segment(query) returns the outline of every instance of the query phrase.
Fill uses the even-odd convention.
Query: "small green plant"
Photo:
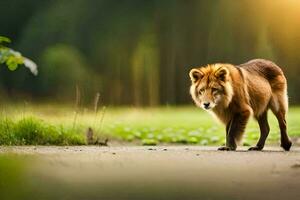
[[[5,64],[8,68],[9,70],[13,71],[17,69],[19,65],[23,65],[29,69],[34,75],[37,75],[38,71],[37,70],[37,65],[31,60],[25,57],[23,57],[21,53],[14,50],[4,45],[4,43],[10,43],[11,41],[10,39],[6,37],[0,36],[0,64]]]
[[[70,128],[59,125],[54,126],[34,117],[27,117],[17,121],[7,118],[0,119],[0,145],[82,145],[86,144],[84,135],[82,134],[83,130]]]

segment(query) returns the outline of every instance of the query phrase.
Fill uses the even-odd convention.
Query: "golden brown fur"
[[[285,116],[288,108],[287,91],[287,84],[286,79],[281,69],[273,62],[261,59],[255,59],[241,65],[237,66],[229,64],[214,64],[192,69],[189,74],[192,82],[190,93],[197,106],[205,109],[217,116],[226,126],[226,146],[218,149],[221,150],[235,150],[237,146],[237,142],[240,140],[250,116],[253,115],[259,124],[261,132],[261,136],[256,146],[249,149],[251,150],[262,150],[269,132],[269,127],[267,119],[267,113],[268,109],[272,110],[278,120],[281,132],[281,145],[285,150],[289,150],[291,146],[291,142],[286,133],[286,123]]]

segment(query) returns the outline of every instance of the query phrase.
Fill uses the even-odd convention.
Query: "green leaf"
[[[16,62],[9,62],[11,63],[7,63],[8,69],[12,71],[15,71],[17,69],[18,65]]]
[[[0,36],[0,43],[4,42],[9,43],[12,41],[8,38],[3,36]]]
[[[142,142],[143,145],[148,146],[152,146],[157,145],[158,142],[154,139],[143,139]]]
[[[195,144],[197,144],[199,141],[197,137],[189,137],[188,139],[188,143]]]

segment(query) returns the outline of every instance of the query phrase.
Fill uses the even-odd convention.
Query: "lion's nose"
[[[210,103],[205,103],[203,104],[205,109],[208,109],[210,105]]]

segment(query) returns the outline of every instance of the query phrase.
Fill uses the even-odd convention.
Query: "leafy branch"
[[[37,69],[37,65],[31,60],[25,57],[23,57],[21,53],[14,50],[4,45],[4,43],[10,43],[11,41],[10,39],[6,37],[0,36],[0,64],[5,64],[8,68],[9,70],[13,71],[17,69],[19,65],[23,65],[29,69],[34,75],[37,75],[38,71]]]

